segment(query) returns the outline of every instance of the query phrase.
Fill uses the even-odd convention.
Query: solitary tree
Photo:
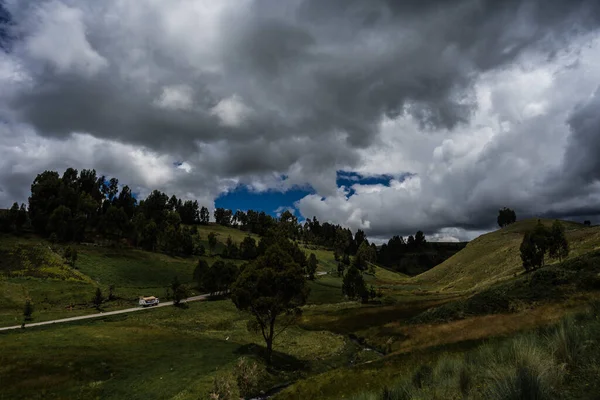
[[[566,237],[564,228],[561,223],[556,219],[553,224],[550,232],[549,255],[552,258],[557,258],[561,261],[568,256],[569,252],[569,244]]]
[[[103,298],[102,292],[100,288],[98,287],[96,290],[95,294],[92,301],[96,308],[97,309],[99,310],[101,306],[104,299]]]
[[[212,256],[217,243],[217,238],[215,233],[214,232],[210,232],[208,235],[208,245]]]
[[[318,266],[318,261],[314,253],[311,253],[308,259],[307,271],[309,279],[312,280],[316,279],[315,278],[315,274]]]
[[[584,225],[589,227],[590,225],[591,227],[591,221],[589,220],[585,220],[584,223]]]
[[[509,225],[515,222],[516,222],[516,214],[514,210],[505,207],[500,210],[497,218],[497,222],[498,224],[501,228]]]
[[[289,253],[284,251],[280,245],[277,243],[270,246],[262,256],[246,266],[232,287],[232,300],[238,309],[251,312],[266,343],[266,360],[270,365],[272,356],[273,342],[277,335],[290,325],[301,312],[300,307],[306,303],[308,289],[302,267],[295,262]],[[276,325],[279,320],[279,328],[276,332]],[[284,319],[282,324],[280,319]]]
[[[365,303],[368,299],[368,291],[363,277],[361,271],[357,267],[353,265],[348,270],[343,279],[342,293],[352,300],[360,299]]]
[[[25,322],[26,321],[31,321],[32,319],[33,309],[34,311],[33,305],[30,299],[27,299],[25,304],[23,313]]]
[[[173,295],[173,306],[180,306],[182,301],[188,297],[188,291],[185,285],[181,284],[177,276],[175,276],[171,284],[171,288]]]

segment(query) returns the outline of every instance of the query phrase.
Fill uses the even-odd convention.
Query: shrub
[[[210,394],[209,398],[212,400],[237,400],[241,397],[234,377],[231,374],[223,373],[215,376],[213,383],[213,388]]]
[[[95,309],[100,309],[100,305],[101,306],[104,299],[102,293],[101,289],[98,287],[92,300],[94,305],[97,308]]]
[[[27,299],[25,304],[23,313],[25,322],[26,321],[31,321],[32,319],[33,309],[33,305],[30,299]]]
[[[241,396],[246,397],[254,393],[257,389],[260,381],[264,374],[263,369],[256,362],[248,360],[246,357],[241,357],[238,361],[236,365],[234,374],[236,379],[238,388]]]

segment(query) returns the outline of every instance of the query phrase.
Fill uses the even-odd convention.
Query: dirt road
[[[102,312],[94,314],[74,317],[62,319],[26,324],[24,328],[62,323],[95,318],[126,313],[134,312],[153,309],[160,307],[170,306],[174,305],[172,301],[167,301],[156,306],[144,307],[137,307],[107,312]],[[204,294],[196,296],[190,297],[184,302],[190,302],[202,300],[208,297],[208,294]],[[0,331],[3,331],[17,329],[21,329],[21,325],[15,325],[17,326],[0,327]]]

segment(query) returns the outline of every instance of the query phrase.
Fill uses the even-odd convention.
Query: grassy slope
[[[115,293],[119,300],[104,304],[106,310],[135,306],[137,297],[141,295],[154,295],[164,297],[166,289],[176,275],[181,282],[191,284],[193,272],[199,257],[181,258],[129,248],[117,248],[82,245],[77,246],[78,258],[75,270],[67,265],[61,255],[63,245],[51,246],[49,242],[33,235],[18,237],[11,235],[0,235],[0,319],[0,326],[17,324],[21,322],[23,306],[26,298],[31,298],[35,305],[34,320],[41,321],[86,314],[96,312],[88,306],[97,287],[101,288],[106,296],[109,285],[115,285]],[[218,241],[217,252],[224,247],[224,243],[230,235],[235,242],[240,242],[248,234],[235,229],[211,224],[199,227],[201,238],[205,242],[209,232],[216,232]],[[220,258],[202,257],[211,263]],[[237,264],[241,264],[240,260],[233,260]]]
[[[62,246],[54,246],[56,251],[50,249],[50,243],[36,236],[17,237],[10,235],[0,235],[0,252],[15,253],[14,249],[21,248],[29,252],[37,251],[35,260],[27,271],[21,267],[22,261],[12,256],[0,258],[0,326],[15,325],[21,322],[23,305],[28,297],[32,299],[35,305],[34,320],[41,321],[86,314],[96,312],[89,304],[97,287],[101,288],[106,296],[109,285],[115,285],[114,293],[120,299],[105,304],[104,309],[109,310],[135,306],[137,297],[143,295],[165,296],[167,287],[176,275],[182,283],[192,284],[192,276],[198,257],[182,258],[128,248],[117,248],[83,245],[77,246],[79,256],[74,270],[61,258]],[[311,290],[309,304],[337,303],[343,300],[341,293],[341,279],[335,274],[329,274],[309,283]],[[211,231],[216,233],[218,242],[217,253],[229,236],[236,242],[242,241],[248,233],[212,224],[198,227],[203,242]],[[314,252],[319,262],[317,271],[330,273],[338,269],[332,252],[324,249],[306,250],[307,255]],[[377,279],[366,277],[370,284],[394,283],[402,278],[398,274],[377,268]],[[202,257],[210,263],[220,259],[216,257]],[[237,264],[242,264],[241,260],[232,260]],[[251,235],[258,241],[259,237]]]
[[[521,273],[522,271],[519,249],[524,233],[535,226],[537,219],[531,219],[518,222],[500,230],[483,235],[472,241],[465,248],[443,263],[424,273],[413,278],[410,283],[438,290],[465,291],[477,289],[511,277],[516,273]],[[586,227],[580,224],[563,221],[571,249],[570,258],[600,248],[600,227]],[[553,220],[542,220],[548,226],[552,225]]]

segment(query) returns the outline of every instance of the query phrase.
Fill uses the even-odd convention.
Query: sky
[[[593,0],[201,0],[0,0],[0,207],[27,200],[34,176],[47,169],[92,168],[127,185],[141,198],[154,189],[197,201],[210,208],[259,209],[275,215],[290,208],[300,220],[313,217],[363,231],[374,241],[423,230],[432,240],[468,240],[494,228],[499,207],[513,207],[519,218],[542,216],[600,222],[600,90],[600,2]]]

